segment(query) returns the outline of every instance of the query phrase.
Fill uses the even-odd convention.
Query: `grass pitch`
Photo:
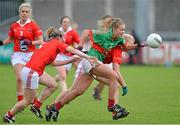
[[[102,101],[95,101],[92,97],[92,90],[94,85],[95,87],[96,82],[92,83],[92,84],[85,94],[79,97],[66,106],[60,111],[60,115],[57,123],[51,122],[46,122],[44,118],[43,120],[37,118],[30,112],[28,107],[22,112],[17,114],[15,118],[17,124],[180,124],[180,67],[171,67],[167,68],[162,66],[125,66],[121,66],[121,71],[128,85],[128,93],[125,97],[120,96],[120,104],[128,109],[131,112],[127,118],[117,120],[117,121],[112,120],[111,115],[106,109],[107,101],[107,86],[104,90],[102,94]],[[16,103],[16,82],[14,72],[11,65],[5,65],[1,64],[0,67],[0,117],[1,117],[0,124],[2,124],[2,118],[5,113]],[[44,102],[42,109],[42,113],[45,114],[45,106],[54,100],[60,91],[61,90],[57,90],[53,95]],[[71,70],[68,76],[68,85],[71,86],[73,79],[74,70]],[[54,76],[56,72],[52,66],[47,66],[46,72]],[[44,87],[40,85],[38,92]]]

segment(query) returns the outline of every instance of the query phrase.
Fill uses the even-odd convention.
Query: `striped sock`
[[[23,95],[17,95],[17,99],[19,103],[22,99],[23,101]]]
[[[59,110],[64,106],[60,103],[62,102],[58,102],[54,104],[56,109]]]
[[[115,100],[113,99],[108,99],[108,108],[110,108],[114,106],[115,104]]]
[[[42,104],[37,98],[34,102],[34,106],[40,109],[42,105]]]

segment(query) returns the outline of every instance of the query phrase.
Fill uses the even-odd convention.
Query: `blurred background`
[[[99,103],[92,98],[93,89],[96,83],[90,87],[85,94],[72,102],[60,112],[61,118],[58,119],[58,124],[146,124],[180,124],[180,99],[178,99],[180,94],[180,81],[179,76],[180,70],[179,65],[180,67],[180,0],[0,0],[0,40],[4,40],[7,36],[11,24],[19,19],[18,12],[19,5],[24,2],[29,2],[32,7],[32,14],[33,18],[38,24],[43,31],[44,39],[45,37],[45,31],[48,27],[53,26],[59,29],[59,20],[65,15],[70,16],[76,25],[80,36],[84,29],[91,28],[96,29],[97,25],[97,20],[108,14],[116,17],[120,17],[126,22],[126,32],[131,34],[139,41],[145,41],[149,34],[154,33],[160,34],[163,40],[163,43],[160,48],[153,49],[149,47],[146,47],[123,53],[123,64],[121,67],[121,71],[128,85],[128,95],[124,97],[120,97],[120,104],[125,107],[130,111],[130,115],[125,119],[115,121],[111,119],[111,115],[106,110],[106,103],[108,90],[106,87],[102,94],[102,99]],[[0,117],[2,118],[7,111],[16,101],[16,90],[15,86],[16,80],[15,74],[10,62],[10,58],[13,51],[13,44],[2,46],[0,46],[0,79],[1,83],[0,90],[0,98],[2,103],[0,106]],[[28,107],[26,110],[16,116],[16,124],[47,124],[46,120],[40,120],[33,116]],[[45,114],[45,106],[51,103],[59,93],[61,91],[57,90],[43,105],[42,114]],[[70,87],[73,81],[75,72],[74,68],[71,69],[67,79],[68,86]],[[46,67],[46,71],[53,76],[56,76],[56,69],[50,65]],[[43,87],[44,86],[39,86],[39,94]],[[4,123],[0,120],[0,124]]]
[[[132,51],[123,54],[123,63],[130,64],[150,64],[170,66],[180,64],[180,26],[180,1],[178,0],[0,0],[0,39],[2,40],[6,38],[10,26],[14,21],[18,20],[18,9],[19,5],[23,2],[29,2],[32,6],[32,14],[34,19],[40,26],[44,32],[49,26],[59,27],[59,21],[62,16],[66,15],[71,17],[75,24],[78,24],[78,31],[81,36],[82,30],[89,28],[97,28],[97,20],[104,16],[108,14],[117,17],[121,17],[126,23],[127,28],[126,32],[133,34],[139,41],[145,41],[147,37],[150,33],[157,33],[161,35],[163,40],[163,44],[160,48],[156,49],[148,48],[139,49]],[[13,45],[12,44],[0,47],[0,63],[9,63]],[[45,37],[45,31],[44,34]]]

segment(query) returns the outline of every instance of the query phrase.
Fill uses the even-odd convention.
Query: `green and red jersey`
[[[123,37],[119,37],[114,40],[112,40],[112,34],[113,36],[112,29],[109,29],[109,31],[105,33],[101,33],[101,34],[96,32],[96,30],[90,30],[90,39],[93,44],[92,45],[92,46],[87,54],[91,56],[92,56],[96,57],[99,61],[103,62],[105,58],[107,53],[117,46],[125,45],[125,39]]]

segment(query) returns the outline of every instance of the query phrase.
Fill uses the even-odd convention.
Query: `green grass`
[[[130,112],[130,114],[127,118],[114,121],[111,118],[111,113],[108,112],[106,108],[107,102],[107,87],[103,92],[102,96],[103,100],[101,101],[95,101],[92,97],[92,88],[96,85],[95,81],[83,96],[79,97],[63,108],[60,112],[60,116],[58,120],[57,124],[133,124],[180,124],[180,67],[174,67],[166,68],[162,66],[122,66],[121,71],[128,85],[128,94],[124,97],[120,97],[120,104],[127,108]],[[6,112],[16,103],[16,82],[14,72],[10,65],[5,65],[1,64],[0,67],[0,115],[1,119]],[[28,106],[24,111],[16,115],[16,124],[48,124],[45,119],[41,120],[36,118],[29,110]],[[60,91],[61,90],[57,90],[43,105],[42,110],[43,114],[45,114],[45,105],[53,101]],[[48,73],[54,76],[56,71],[53,67],[49,66],[46,70]],[[68,81],[70,87],[73,79],[74,70],[72,70],[68,76]],[[43,88],[40,84],[39,92]],[[3,122],[0,120],[0,124]],[[54,123],[53,121],[49,123]]]

